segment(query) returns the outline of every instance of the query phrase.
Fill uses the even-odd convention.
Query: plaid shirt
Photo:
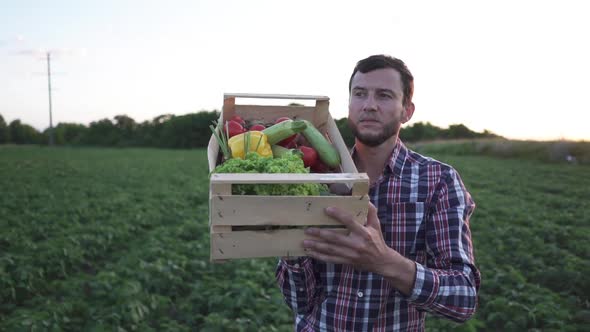
[[[297,331],[423,331],[426,311],[457,321],[465,321],[475,312],[480,281],[480,274],[474,263],[469,221],[475,205],[457,173],[452,167],[409,150],[398,140],[388,164],[378,180],[370,189],[370,200],[377,208],[384,239],[389,246],[416,263],[416,277],[412,293],[407,297],[395,289],[382,276],[369,272],[356,270],[350,266],[321,262],[308,257],[280,260],[276,272],[276,277],[287,304],[295,314],[295,326]]]

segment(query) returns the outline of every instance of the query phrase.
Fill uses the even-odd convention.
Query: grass
[[[292,331],[292,318],[274,282],[275,259],[236,260],[223,264],[209,264],[207,157],[205,150],[51,148],[7,146],[0,149],[0,328],[9,331],[114,331]],[[590,219],[586,213],[590,207],[590,180],[588,166],[578,163],[539,163],[536,158],[513,159],[460,153],[460,149],[432,145],[419,148],[457,168],[478,205],[471,222],[477,263],[483,275],[479,310],[471,320],[461,326],[431,317],[427,318],[427,331],[517,330],[570,331],[590,330]]]
[[[410,144],[417,150],[428,154],[437,153],[461,155],[484,155],[502,158],[507,158],[528,159],[536,161],[556,163],[583,164],[587,165],[590,164],[590,142],[582,141],[524,141],[500,139],[477,139],[473,140],[451,140],[431,142],[425,142]]]
[[[436,154],[434,156],[455,166],[459,171],[476,202],[477,208],[471,222],[476,258],[483,275],[479,312],[475,317],[483,322],[486,330],[522,330],[535,328],[558,331],[588,329],[590,322],[589,300],[590,282],[587,276],[590,271],[590,246],[587,241],[590,237],[590,220],[586,212],[590,206],[590,180],[587,166],[541,163],[524,159],[498,159],[489,157]]]
[[[11,147],[0,149],[0,186],[3,192],[0,201],[0,271],[0,330],[17,331],[46,330],[92,331],[97,330],[157,331],[168,330],[232,330],[265,331],[290,324],[290,319],[272,277],[275,260],[240,261],[222,265],[209,264],[208,209],[208,183],[205,151],[184,151],[137,149],[53,149],[30,147]]]

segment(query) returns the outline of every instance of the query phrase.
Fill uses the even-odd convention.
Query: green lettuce
[[[212,173],[309,173],[309,169],[305,167],[302,159],[298,156],[294,154],[286,154],[279,158],[264,158],[255,153],[248,153],[245,159],[234,158],[226,160],[224,163],[217,166]],[[328,188],[325,184],[308,183],[303,184],[240,184],[232,185],[232,194],[241,195],[279,195],[302,196],[312,195],[316,196],[329,192]]]

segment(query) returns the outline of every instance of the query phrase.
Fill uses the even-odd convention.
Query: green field
[[[240,260],[221,264],[209,264],[208,211],[208,182],[205,150],[53,148],[0,146],[0,331],[292,331],[292,318],[275,284],[274,275],[275,259]],[[427,330],[590,331],[590,168],[586,165],[550,164],[528,160],[456,155],[437,151],[434,157],[456,166],[478,206],[471,222],[477,263],[482,272],[480,307],[473,319],[461,326],[434,318],[427,318]]]

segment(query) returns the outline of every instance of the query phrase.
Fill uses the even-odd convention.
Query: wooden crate
[[[324,133],[340,152],[341,162],[340,173],[282,174],[212,174],[210,178],[210,189],[209,212],[211,260],[215,261],[238,258],[275,257],[284,256],[305,256],[302,246],[305,226],[320,226],[346,233],[341,223],[325,215],[324,208],[334,206],[341,208],[354,215],[357,222],[365,224],[367,215],[369,182],[367,173],[358,173],[345,144],[329,111],[329,98],[320,96],[243,94],[225,94],[223,108],[219,119],[220,123],[234,115],[238,115],[247,120],[257,120],[265,122],[273,122],[277,117],[286,116],[296,119],[305,119],[313,123],[320,132]],[[278,196],[232,195],[232,184],[261,184],[263,183],[321,183],[331,185],[346,185],[349,190],[349,194],[336,196]],[[236,104],[236,98],[242,98],[302,100],[315,100],[315,106],[243,105]],[[218,143],[212,134],[208,148],[209,171],[213,170],[218,162],[220,153]],[[280,229],[276,226],[292,226],[287,229]]]

